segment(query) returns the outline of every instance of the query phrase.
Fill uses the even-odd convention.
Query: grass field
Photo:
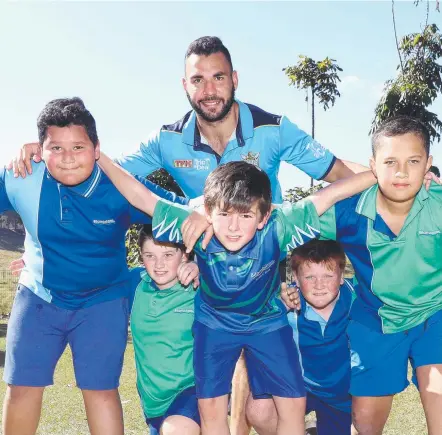
[[[76,388],[70,351],[68,348],[60,360],[55,373],[55,385],[47,388],[45,394],[42,415],[38,435],[88,435],[88,430],[80,391]],[[411,385],[407,390],[396,397],[391,415],[384,433],[388,435],[426,435],[425,420],[416,389]],[[135,371],[132,344],[129,340],[126,353],[120,391],[124,412],[126,435],[139,435],[148,433],[141,413],[135,386]],[[6,328],[6,321],[2,320],[0,324],[0,375],[3,371]],[[6,384],[0,382],[0,402],[2,403]]]

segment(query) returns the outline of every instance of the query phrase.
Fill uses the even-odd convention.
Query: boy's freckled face
[[[405,202],[414,198],[422,186],[424,175],[429,169],[432,163],[432,157],[427,157],[422,139],[418,136],[412,133],[408,133],[403,135],[391,137],[380,137],[376,152],[376,156],[370,160],[370,165],[377,178],[380,189],[383,195],[392,202]]]
[[[322,309],[326,307],[336,300],[339,293],[340,287],[344,282],[343,278],[343,274],[335,260],[331,260],[330,264],[304,262],[299,267],[295,278],[305,299],[313,308]]]
[[[99,158],[100,148],[98,143],[95,148],[88,136],[84,127],[75,125],[64,127],[58,127],[52,126],[48,127],[45,140],[42,145],[42,157],[46,164],[49,173],[59,182],[67,186],[75,186],[85,181],[92,173],[94,169],[95,161]]]
[[[178,281],[177,274],[178,267],[183,260],[183,252],[177,247],[170,245],[158,243],[151,239],[147,239],[143,244],[141,251],[141,255],[143,263],[150,277],[156,284],[160,290],[168,288],[174,285]]]
[[[222,205],[215,208],[207,217],[209,221],[213,226],[214,233],[223,246],[228,250],[234,252],[239,250],[252,240],[257,230],[261,230],[267,221],[268,215],[263,218],[258,208],[258,204],[254,203],[247,212],[242,213],[232,210],[224,211]]]

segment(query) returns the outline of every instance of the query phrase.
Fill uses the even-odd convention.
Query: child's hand
[[[20,274],[22,270],[25,266],[25,264],[22,258],[17,259],[12,261],[11,262],[9,266],[9,270],[11,271],[12,275],[16,275],[16,276]]]
[[[289,309],[293,309],[297,311],[301,310],[301,306],[299,292],[299,288],[296,286],[292,286],[288,287],[286,283],[281,283],[281,298],[284,303]]]
[[[440,179],[434,173],[430,171],[429,171],[425,174],[423,183],[425,186],[426,190],[429,190],[432,180],[433,181],[438,184],[441,185],[442,183]]]
[[[179,281],[185,286],[188,286],[193,280],[193,287],[196,288],[199,286],[199,268],[195,262],[182,262],[178,267],[177,272],[177,276]]]
[[[204,213],[201,210],[192,212],[182,224],[181,229],[183,241],[186,247],[186,252],[189,253],[191,252],[195,244],[203,233],[206,232],[202,243],[203,250],[206,248],[210,240],[213,235],[213,230]]]

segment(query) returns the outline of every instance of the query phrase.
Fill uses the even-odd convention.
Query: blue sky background
[[[6,163],[22,143],[37,139],[36,119],[43,106],[51,99],[66,96],[81,96],[95,117],[103,150],[112,156],[130,152],[155,129],[181,118],[190,108],[180,83],[183,72],[183,57],[188,44],[199,36],[214,35],[220,36],[231,52],[234,66],[239,75],[238,99],[257,105],[270,112],[287,115],[303,129],[310,131],[310,110],[304,100],[305,93],[289,86],[282,68],[296,63],[300,53],[318,60],[328,56],[336,59],[342,68],[340,90],[342,95],[330,112],[317,108],[316,138],[341,158],[366,164],[370,155],[369,127],[385,81],[395,75],[398,62],[393,34],[390,2],[319,2],[147,2],[0,3],[0,129],[1,163]],[[396,2],[397,24],[399,35],[419,31],[425,19],[425,6],[415,7],[412,2]],[[307,185],[309,179],[298,170],[284,164],[280,174],[283,190],[298,185]],[[433,146],[434,162],[442,166],[442,142]],[[442,26],[442,15],[434,11],[434,1],[430,8],[430,21]],[[432,108],[442,117],[442,98]]]

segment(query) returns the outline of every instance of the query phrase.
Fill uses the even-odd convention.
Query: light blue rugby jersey
[[[125,234],[131,223],[150,223],[151,218],[130,205],[96,164],[89,178],[79,185],[72,187],[63,186],[51,176],[43,163],[33,164],[33,174],[23,179],[14,177],[12,171],[0,170],[0,211],[15,210],[20,214],[26,230],[24,262],[25,266],[18,281],[46,301],[67,309],[76,309],[125,296],[130,288],[130,278],[126,262]],[[188,202],[144,179],[140,181],[159,196],[181,204]]]
[[[227,162],[244,160],[260,167],[268,174],[272,187],[273,203],[282,203],[282,192],[277,178],[281,161],[285,161],[297,167],[315,179],[322,179],[329,173],[336,159],[333,154],[299,128],[286,117],[270,114],[255,106],[237,101],[239,107],[239,120],[235,137],[230,140],[222,156],[215,153],[209,145],[202,142],[200,133],[196,125],[196,116],[194,111],[188,112],[182,119],[171,125],[166,125],[152,135],[146,142],[142,142],[135,153],[117,160],[125,169],[134,174],[145,176],[160,168],[166,169],[178,183],[186,196],[194,198],[202,195],[207,176],[219,165]]]

